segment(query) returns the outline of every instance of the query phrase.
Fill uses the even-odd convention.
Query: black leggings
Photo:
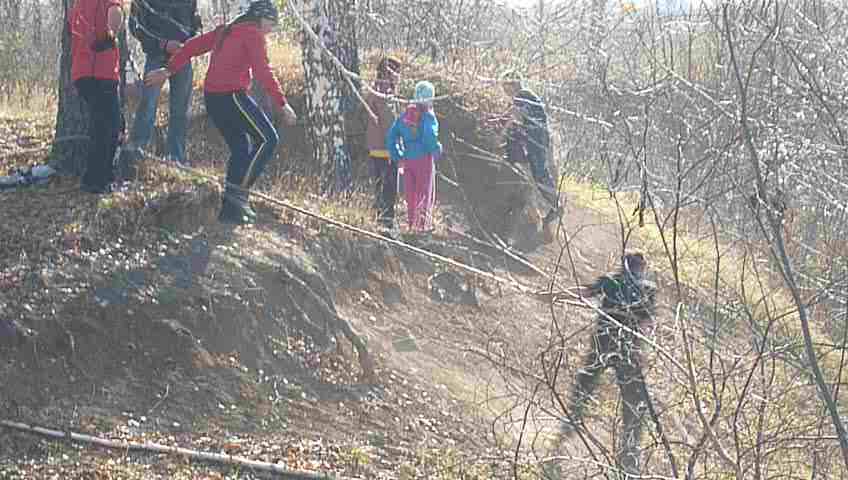
[[[373,174],[376,180],[375,185],[375,206],[378,212],[378,219],[383,227],[392,228],[394,225],[396,200],[398,184],[398,166],[386,158],[371,157],[372,169]]]
[[[82,178],[83,186],[98,190],[106,188],[114,179],[114,159],[118,144],[119,136],[123,128],[123,118],[121,114],[118,92],[118,82],[113,80],[98,79],[93,77],[85,77],[75,81],[75,87],[87,104],[89,111],[89,126],[88,133],[90,141],[90,147],[85,171]]]
[[[641,364],[640,341],[633,334],[610,322],[604,318],[599,318],[597,329],[592,340],[592,350],[588,352],[578,373],[570,401],[568,413],[577,421],[581,418],[587,402],[596,388],[602,373],[610,366],[614,368],[621,396],[623,430],[619,450],[619,468],[630,474],[638,474],[639,470],[642,418],[647,412],[648,401]],[[624,318],[615,319],[631,328],[633,323]]]
[[[226,178],[227,183],[249,190],[253,185],[274,153],[279,140],[276,129],[254,100],[243,91],[229,93],[205,93],[206,108],[214,123],[224,138],[231,152]]]

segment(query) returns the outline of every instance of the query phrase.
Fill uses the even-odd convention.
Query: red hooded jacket
[[[71,78],[74,82],[82,78],[90,77],[101,79],[118,81],[119,77],[119,51],[116,47],[100,52],[95,52],[93,46],[96,41],[105,38],[108,31],[107,20],[109,9],[114,6],[121,7],[121,0],[76,0],[69,16],[69,25],[71,36]]]
[[[172,74],[180,71],[191,58],[213,51],[206,76],[204,90],[209,93],[227,93],[239,91],[247,91],[250,87],[252,77],[255,76],[264,89],[273,99],[278,106],[282,107],[286,105],[287,101],[270,67],[264,35],[253,22],[235,23],[218,49],[218,37],[226,30],[223,26],[200,36],[188,40],[180,50],[169,61],[168,68]]]

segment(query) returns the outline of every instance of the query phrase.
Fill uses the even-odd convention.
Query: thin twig
[[[848,469],[848,436],[837,406],[822,372],[813,344],[807,309],[801,296],[792,265],[786,251],[781,224],[772,209],[764,209],[773,238],[772,253],[780,266],[780,272],[797,308],[804,342],[805,351],[819,394],[827,409],[838,437],[844,466]],[[738,119],[744,139],[744,143],[752,168],[755,173],[758,191],[766,192],[765,180],[760,168],[760,160],[748,120],[748,83],[742,76],[732,35],[728,11],[729,5],[725,4],[722,9],[725,36],[728,46],[732,71],[735,77],[740,99],[739,103],[740,111]],[[773,27],[765,38],[770,38],[775,31]]]

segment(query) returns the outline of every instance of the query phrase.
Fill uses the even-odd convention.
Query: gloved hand
[[[125,142],[127,137],[126,124],[126,119],[122,111],[119,116],[118,140],[118,145],[123,145]]]
[[[289,103],[286,103],[282,110],[283,122],[288,126],[292,126],[296,124],[297,120],[297,116]]]
[[[192,19],[192,30],[194,35],[196,35],[203,30],[203,24],[201,15],[199,13],[195,13],[195,14]]]
[[[508,148],[505,154],[507,162],[514,166],[517,163],[527,163],[527,155],[524,146],[514,141]]]
[[[112,32],[108,32],[101,36],[92,44],[91,48],[96,52],[103,52],[117,47],[117,40]]]

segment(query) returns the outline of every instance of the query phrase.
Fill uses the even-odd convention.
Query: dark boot
[[[103,185],[90,185],[83,183],[80,186],[81,191],[86,193],[95,194],[108,194],[112,193],[111,184]]]
[[[543,221],[544,225],[552,224],[556,222],[560,218],[562,214],[562,209],[557,207],[558,208],[551,208],[545,217]]]
[[[545,244],[550,244],[556,240],[556,235],[557,221],[561,216],[561,209],[557,208],[552,208],[548,213],[543,220],[543,236]]]
[[[219,221],[224,223],[243,224],[248,224],[255,223],[256,219],[256,212],[250,207],[248,193],[245,191],[237,191],[234,189],[228,189],[225,192],[219,217]]]
[[[120,148],[117,156],[116,175],[116,181],[136,181],[138,176],[138,166],[143,158],[141,150],[136,147],[129,146]]]
[[[254,223],[254,219],[245,214],[245,212],[237,206],[226,200],[224,200],[218,217],[219,222],[224,223],[241,225]]]

